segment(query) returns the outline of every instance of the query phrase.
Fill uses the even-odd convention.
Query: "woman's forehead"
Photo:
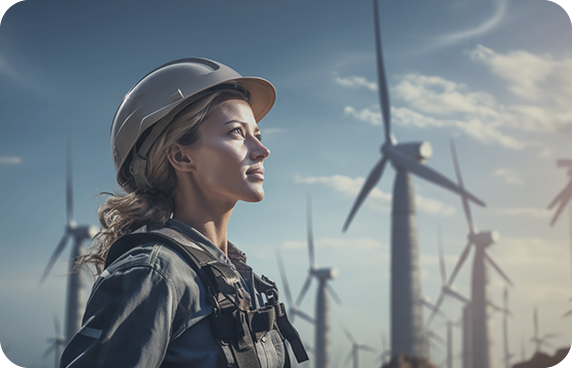
[[[215,125],[223,125],[233,121],[236,121],[242,123],[253,124],[255,128],[257,126],[251,106],[245,101],[237,99],[229,99],[220,103],[215,107],[213,109],[205,121],[205,123],[211,122]]]

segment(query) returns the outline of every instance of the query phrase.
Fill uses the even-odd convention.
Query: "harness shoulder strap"
[[[183,244],[169,236],[155,231],[128,234],[119,239],[109,250],[105,265],[105,269],[123,254],[143,243],[154,241],[164,244],[170,248],[186,261],[199,277],[207,290],[207,299],[214,308],[214,312],[210,319],[213,335],[221,341],[223,350],[229,364],[229,355],[226,349],[231,348],[238,368],[259,368],[260,366],[253,339],[257,340],[266,331],[276,328],[281,336],[289,341],[298,363],[308,360],[308,356],[297,332],[287,318],[284,305],[278,302],[278,293],[274,283],[264,276],[256,279],[257,286],[268,298],[267,307],[256,310],[250,310],[250,302],[243,294],[239,279],[235,272],[226,264],[222,263],[207,251],[203,249],[191,239],[182,238]],[[289,358],[285,367],[290,367]]]

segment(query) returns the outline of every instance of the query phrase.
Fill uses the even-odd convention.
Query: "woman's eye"
[[[243,137],[244,135],[242,129],[239,127],[233,129],[228,133],[231,134],[238,134]]]

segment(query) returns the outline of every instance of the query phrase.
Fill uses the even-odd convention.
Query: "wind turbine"
[[[359,351],[361,350],[370,352],[378,354],[379,350],[370,346],[364,344],[357,341],[349,331],[342,324],[342,329],[344,333],[352,345],[352,348],[346,359],[345,363],[346,367],[350,359],[354,360],[353,361],[353,368],[359,368]]]
[[[304,312],[294,303],[290,290],[282,258],[279,250],[276,248],[276,255],[278,262],[279,270],[282,281],[284,286],[284,290],[286,295],[286,299],[288,306],[288,316],[292,323],[294,323],[294,320],[297,315],[301,318],[311,323],[311,324],[315,324],[316,320]]]
[[[485,231],[479,232],[474,225],[467,197],[463,195],[462,200],[463,207],[469,228],[468,242],[446,286],[451,286],[458,272],[463,265],[473,247],[475,248],[475,253],[472,272],[471,289],[471,332],[472,348],[471,353],[472,367],[487,368],[494,366],[492,355],[492,338],[490,326],[490,316],[489,309],[490,305],[488,293],[488,269],[487,265],[491,265],[509,284],[513,285],[511,281],[486,252],[486,248],[495,243],[499,236],[497,231]],[[459,186],[464,187],[453,141],[451,141],[451,149]],[[435,305],[438,310],[444,297],[443,292]],[[435,314],[434,312],[429,319],[428,323],[430,323]]]
[[[54,316],[55,337],[48,339],[48,343],[50,343],[50,345],[44,354],[44,357],[47,357],[53,350],[55,355],[55,363],[54,367],[57,368],[59,365],[60,357],[61,359],[62,350],[65,346],[67,342],[65,338],[61,336],[59,320]]]
[[[531,340],[535,345],[535,353],[536,353],[540,352],[542,345],[553,346],[546,342],[547,339],[552,338],[558,336],[558,334],[556,333],[545,334],[541,337],[539,334],[538,321],[538,315],[537,308],[535,305],[533,317],[534,329],[534,336]]]
[[[81,272],[72,272],[74,269],[74,262],[78,257],[84,253],[84,241],[93,239],[99,230],[97,226],[91,225],[77,225],[74,219],[73,210],[72,158],[71,147],[71,140],[69,140],[67,150],[66,183],[66,207],[67,223],[65,227],[64,233],[58,245],[52,255],[43,274],[40,283],[44,282],[56,261],[66,246],[70,238],[74,239],[71,251],[71,261],[69,267],[70,274],[68,276],[65,319],[65,332],[64,337],[67,343],[81,327],[81,320],[83,316],[83,310],[85,303],[85,284],[84,277]]]
[[[566,187],[559,193],[549,205],[548,208],[551,209],[560,201],[558,208],[551,221],[550,225],[553,226],[559,217],[561,213],[572,197],[572,159],[558,159],[557,162],[557,166],[560,167],[568,168],[568,175],[570,180]],[[569,220],[571,243],[571,249],[572,247],[572,206],[569,206]],[[571,257],[572,255],[572,248],[571,250]]]
[[[441,294],[438,299],[442,302],[446,296],[449,296],[460,301],[463,306],[462,313],[462,321],[461,325],[462,335],[462,352],[463,368],[467,368],[470,367],[471,346],[471,311],[470,307],[471,303],[470,300],[452,288],[452,285],[447,284],[446,270],[443,251],[441,230],[439,227],[438,236],[438,245],[441,280],[442,285]],[[453,361],[448,357],[447,362]]]
[[[382,331],[381,338],[381,346],[382,350],[381,353],[375,362],[380,361],[381,363],[381,368],[383,368],[390,360],[392,355],[391,350],[388,346],[387,343],[385,334]]]
[[[342,303],[339,297],[328,282],[338,276],[338,269],[332,267],[328,268],[319,268],[315,260],[315,254],[312,223],[311,202],[310,196],[307,201],[307,238],[310,267],[308,271],[308,275],[297,299],[295,305],[299,306],[310,286],[312,279],[316,278],[318,282],[315,317],[316,323],[315,338],[316,364],[315,368],[330,368],[330,321],[328,299],[330,293],[334,299],[338,304]]]
[[[343,233],[347,230],[356,213],[370,192],[381,178],[385,165],[390,160],[397,172],[394,183],[392,211],[391,258],[391,348],[394,354],[404,353],[421,357],[424,353],[423,322],[420,289],[417,235],[413,185],[410,173],[467,197],[479,204],[484,206],[483,202],[439,173],[423,164],[432,154],[432,148],[428,142],[398,143],[391,130],[389,93],[384,68],[382,53],[378,5],[376,0],[374,0],[374,13],[378,84],[380,103],[384,126],[385,141],[381,147],[381,158],[370,173],[353,205],[343,227]]]

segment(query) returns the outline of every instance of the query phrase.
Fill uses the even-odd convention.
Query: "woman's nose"
[[[254,160],[263,160],[269,156],[270,152],[270,150],[265,146],[261,143],[261,141],[256,138],[254,140],[254,145],[251,152],[251,158]]]

